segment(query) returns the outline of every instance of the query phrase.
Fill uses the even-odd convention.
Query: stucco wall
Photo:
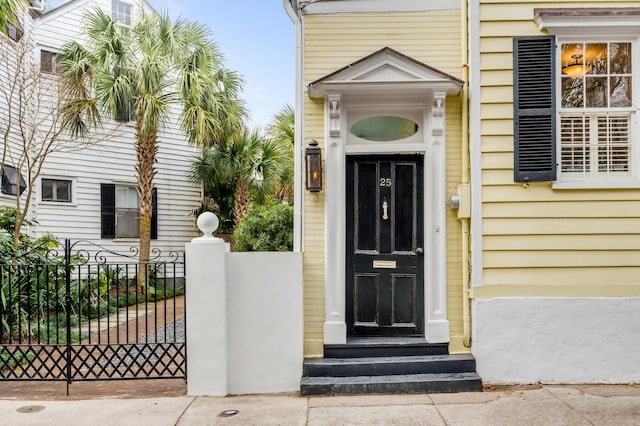
[[[228,285],[227,289],[228,311],[228,371],[229,383],[228,392],[232,394],[298,391],[302,374],[303,346],[302,271],[302,253],[268,253],[229,253],[227,259]]]
[[[291,392],[298,391],[302,373],[303,352],[302,254],[293,252],[281,253],[260,252],[256,253],[229,253],[227,245],[220,240],[211,238],[201,238],[186,244],[186,294],[188,393],[195,396],[220,396],[235,394]]]
[[[638,327],[640,323],[640,298],[495,298],[478,300],[473,303],[474,326],[473,339],[473,352],[476,358],[478,372],[486,383],[627,383],[640,381],[640,343]]]

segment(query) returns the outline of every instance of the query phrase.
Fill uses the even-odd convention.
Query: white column
[[[197,222],[199,228],[206,235],[195,239],[185,245],[186,265],[185,263],[186,281],[185,289],[187,336],[187,364],[188,396],[225,396],[227,392],[227,351],[226,275],[226,256],[227,246],[223,240],[212,236],[213,231],[218,228],[218,218],[212,213],[207,212],[199,216]]]
[[[325,309],[324,344],[346,344],[345,299],[345,243],[344,239],[345,231],[345,184],[344,179],[345,157],[343,139],[341,135],[342,120],[340,95],[331,94],[325,100],[325,121],[328,125],[325,148],[326,180],[325,200],[326,236],[325,251],[326,255],[325,276]]]
[[[446,159],[445,139],[446,117],[445,111],[446,91],[435,91],[431,111],[431,140],[428,159],[430,166],[425,174],[430,173],[431,187],[432,193],[428,194],[426,208],[430,209],[431,223],[427,223],[427,239],[430,249],[427,272],[429,274],[425,294],[426,317],[425,332],[425,338],[430,343],[444,343],[449,342],[449,322],[446,315],[446,217],[445,213],[446,197],[445,185],[446,179],[445,169]]]

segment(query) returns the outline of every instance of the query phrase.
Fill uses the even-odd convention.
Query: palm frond
[[[284,143],[288,143],[293,144],[295,136],[295,113],[293,107],[286,103],[273,117],[271,123],[267,128],[267,130],[272,138],[273,138]]]
[[[19,25],[18,15],[22,13],[27,8],[28,4],[26,0],[0,0],[0,34],[7,36],[9,27]]]

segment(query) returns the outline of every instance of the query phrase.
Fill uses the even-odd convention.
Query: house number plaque
[[[373,268],[386,269],[395,269],[397,268],[396,263],[396,261],[395,261],[374,260],[373,263]]]

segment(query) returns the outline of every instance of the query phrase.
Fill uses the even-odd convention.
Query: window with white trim
[[[112,11],[111,18],[115,21],[126,31],[131,27],[132,21],[132,4],[128,3],[118,0],[112,0]]]
[[[40,52],[40,70],[45,73],[51,74],[55,74],[57,71],[57,66],[56,62],[57,58],[57,53],[43,49]]]
[[[559,50],[561,66],[556,69],[560,73],[559,140],[559,179],[623,178],[631,176],[632,168],[632,125],[634,112],[633,103],[633,79],[632,42],[581,42],[559,43]]]
[[[42,200],[45,201],[61,202],[68,203],[72,202],[72,180],[42,178],[41,182]]]
[[[130,237],[137,238],[139,235],[139,202],[138,193],[136,187],[130,186],[124,186],[116,185],[115,190],[115,210],[116,238],[125,238]]]

